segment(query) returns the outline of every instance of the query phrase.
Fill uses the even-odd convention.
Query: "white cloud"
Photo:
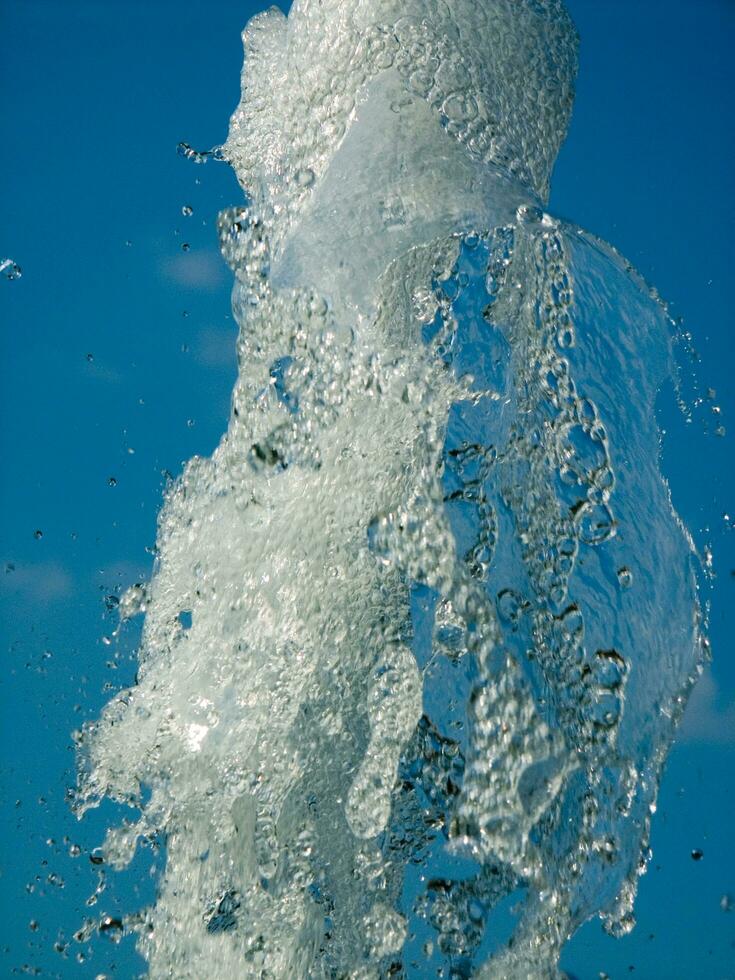
[[[205,291],[217,291],[225,282],[226,269],[225,264],[219,253],[212,251],[198,251],[194,250],[163,259],[160,266],[161,276],[177,285]]]
[[[679,732],[679,740],[686,742],[703,742],[713,744],[721,744],[735,742],[735,700],[722,706],[718,693],[718,689],[710,668],[707,668],[696,685],[690,697]]]
[[[6,563],[4,573],[0,573],[0,589],[8,596],[14,593],[32,602],[52,602],[68,598],[73,594],[74,586],[72,577],[68,570],[58,562],[51,561],[43,563],[27,564]]]
[[[200,363],[206,366],[215,368],[230,367],[234,370],[236,369],[236,331],[232,329],[226,329],[214,327],[206,327],[200,331],[191,349],[192,356]]]

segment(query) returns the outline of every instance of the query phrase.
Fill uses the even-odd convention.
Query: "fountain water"
[[[135,926],[152,977],[552,977],[564,942],[583,921],[598,913],[615,935],[630,930],[637,877],[645,867],[648,830],[661,766],[702,657],[693,548],[659,471],[654,398],[671,369],[671,328],[664,308],[614,249],[544,211],[551,169],[569,120],[576,67],[576,34],[560,0],[492,0],[448,5],[441,0],[296,0],[288,17],[273,8],[248,24],[242,98],[223,149],[248,198],[219,216],[221,251],[234,273],[239,369],[228,430],[211,459],[192,459],[168,493],[159,523],[157,567],[149,587],[121,600],[123,616],[146,609],[138,678],[81,736],[80,812],[108,795],[141,808],[138,823],[110,830],[103,849],[109,864],[125,866],[142,834],[165,834],[168,855],[155,904]]]

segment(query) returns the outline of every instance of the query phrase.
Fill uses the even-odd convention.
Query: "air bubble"
[[[497,595],[497,603],[498,613],[501,619],[513,625],[517,624],[524,610],[524,601],[522,596],[517,592],[511,589],[504,589]]]
[[[300,188],[307,188],[312,186],[315,180],[315,173],[309,168],[305,168],[298,171],[296,175],[296,182]]]

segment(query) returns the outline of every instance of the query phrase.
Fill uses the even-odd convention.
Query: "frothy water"
[[[664,308],[615,250],[544,210],[552,164],[567,129],[576,69],[576,33],[558,0],[472,3],[297,0],[287,18],[273,8],[246,27],[242,98],[223,149],[248,197],[219,216],[220,249],[233,272],[239,367],[229,427],[211,458],[193,458],[169,490],[160,516],[154,577],[120,598],[121,620],[145,614],[137,680],[80,733],[79,813],[109,796],[139,809],[139,821],[109,829],[102,854],[113,868],[128,865],[141,838],[163,837],[167,858],[154,906],[128,919],[152,977],[553,977],[565,939],[594,914],[617,936],[631,930],[637,878],[644,870],[660,770],[702,659],[694,549],[659,470],[655,399],[672,369],[670,324]],[[207,156],[184,145],[182,154],[203,163]]]

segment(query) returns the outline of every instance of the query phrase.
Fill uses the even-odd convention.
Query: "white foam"
[[[557,0],[447,4],[303,0],[285,17],[273,8],[247,25],[243,95],[225,148],[250,201],[220,215],[221,250],[234,271],[239,367],[229,428],[211,459],[194,458],[169,491],[159,522],[157,568],[147,589],[137,586],[120,603],[125,616],[146,612],[138,678],[82,735],[80,811],[107,795],[140,806],[140,823],[108,834],[106,859],[119,867],[131,859],[139,835],[156,831],[165,838],[167,860],[155,904],[135,928],[153,978],[382,976],[398,962],[409,976],[425,976],[443,964],[484,976],[553,975],[563,941],[585,918],[600,913],[616,933],[628,929],[659,771],[701,656],[691,542],[674,514],[659,467],[654,402],[671,360],[666,313],[614,251],[542,211],[551,169],[568,121],[576,59],[575,31]],[[519,888],[526,896],[512,944],[494,951],[482,942],[485,923],[506,895]],[[621,589],[619,569],[629,569],[631,586]]]

